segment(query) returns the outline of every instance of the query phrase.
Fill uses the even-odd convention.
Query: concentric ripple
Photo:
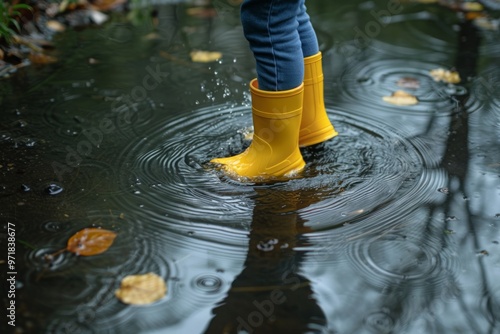
[[[458,94],[464,94],[466,89],[457,85],[450,85],[435,81],[430,75],[431,70],[442,67],[442,65],[413,60],[401,59],[393,59],[373,60],[369,61],[356,63],[345,72],[339,79],[338,85],[342,94],[339,102],[350,105],[354,103],[380,111],[389,111],[398,115],[407,114],[440,114],[445,115],[451,113],[456,104],[451,97]],[[390,96],[397,90],[402,90],[417,97],[418,104],[407,106],[394,105],[383,101],[383,97]]]
[[[419,179],[424,161],[419,151],[395,130],[366,117],[361,118],[340,110],[327,110],[340,135],[334,139],[316,147],[304,149],[302,154],[307,163],[304,171],[296,179],[268,184],[255,184],[236,181],[227,177],[207,161],[217,156],[228,156],[242,151],[248,143],[240,132],[251,125],[250,108],[246,106],[236,107],[221,106],[201,109],[174,119],[151,130],[147,137],[130,144],[117,159],[121,170],[125,170],[120,182],[129,195],[120,197],[120,206],[141,208],[138,213],[153,219],[157,223],[188,231],[193,225],[206,224],[213,226],[230,227],[245,231],[251,222],[253,207],[259,203],[260,189],[284,193],[284,203],[291,200],[289,207],[295,208],[313,229],[328,229],[371,211],[375,208],[394,199],[395,194],[408,191],[418,182],[428,182],[425,177]],[[294,201],[286,194],[293,194]]]

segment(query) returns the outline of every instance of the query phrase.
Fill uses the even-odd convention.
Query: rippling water
[[[151,24],[127,25],[117,18],[100,28],[68,32],[56,38],[59,63],[43,68],[28,67],[2,83],[0,90],[2,120],[0,124],[0,216],[5,236],[8,223],[16,223],[17,290],[16,295],[17,326],[24,332],[43,333],[367,333],[496,333],[499,329],[500,295],[498,286],[500,239],[500,109],[497,31],[478,28],[447,7],[404,2],[383,20],[378,15],[389,8],[384,2],[335,3],[322,0],[308,4],[324,56],[326,109],[340,136],[302,152],[307,165],[294,179],[257,184],[229,178],[208,162],[214,157],[239,153],[249,145],[244,133],[252,126],[248,81],[255,76],[253,59],[242,36],[236,1],[213,2],[217,16],[189,16],[189,10],[197,5],[175,1],[158,6],[158,35],[151,35]],[[164,278],[168,288],[166,297],[148,306],[127,306],[113,295],[124,276],[152,272]],[[114,230],[118,236],[109,250],[97,256],[81,257],[61,251],[70,236],[87,226]],[[429,72],[435,68],[457,69],[463,80],[457,85],[434,81]],[[397,90],[404,90],[419,99],[416,106],[396,106],[382,100]],[[189,52],[196,49],[222,51],[223,59],[210,63],[191,63]]]

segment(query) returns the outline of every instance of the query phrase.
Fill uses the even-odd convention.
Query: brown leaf
[[[390,96],[384,96],[383,99],[384,101],[395,105],[406,106],[410,105],[414,105],[418,103],[418,99],[414,96],[404,91],[399,90],[395,92]]]
[[[445,70],[441,68],[437,69],[435,69],[430,71],[430,75],[432,76],[435,81],[442,81],[448,83],[455,84],[460,83],[461,79],[458,72],[454,71]]]
[[[30,61],[34,64],[48,64],[57,62],[57,58],[41,53],[33,53],[29,55],[29,57]]]
[[[123,278],[121,282],[120,288],[115,291],[115,296],[121,301],[126,304],[143,305],[152,303],[164,297],[167,291],[166,285],[163,279],[159,276],[153,273],[146,273],[148,274],[136,275],[130,275]]]
[[[416,89],[420,88],[420,82],[418,79],[410,77],[403,77],[398,80],[396,84],[400,87],[405,88],[412,89]]]
[[[112,244],[116,236],[115,232],[103,229],[97,228],[87,228],[78,232],[71,237],[68,241],[67,246],[67,250],[81,256],[90,256],[100,254],[106,251]]]
[[[97,9],[97,10],[106,11],[113,9],[113,8],[126,2],[126,0],[95,0],[91,1],[93,7]]]

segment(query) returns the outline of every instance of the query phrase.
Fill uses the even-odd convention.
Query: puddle
[[[27,332],[68,333],[386,333],[440,333],[447,332],[494,333],[498,326],[499,292],[499,255],[500,137],[498,81],[498,32],[469,29],[449,8],[407,3],[387,21],[375,21],[370,11],[384,9],[385,3],[336,4],[324,0],[308,5],[322,46],[328,115],[340,135],[324,144],[301,150],[307,166],[295,179],[264,184],[244,183],[229,179],[208,162],[214,157],[239,153],[249,144],[241,132],[252,125],[248,82],[255,76],[253,60],[237,19],[237,7],[232,0],[214,4],[218,17],[191,17],[186,12],[192,5],[176,1],[158,6],[160,38],[143,38],[151,32],[151,25],[132,26],[115,19],[101,28],[67,32],[55,38],[61,62],[41,68],[32,66],[22,69],[0,87],[1,120],[0,127],[0,218],[5,232],[9,222],[16,224],[16,325]],[[165,280],[168,291],[164,298],[148,306],[128,306],[113,296],[124,276],[154,272]],[[101,227],[118,233],[114,243],[104,254],[86,257],[60,251],[73,234],[86,227]],[[428,73],[435,68],[456,69],[464,79],[460,84],[436,83]],[[191,63],[189,52],[196,49],[220,50],[225,57],[213,63]],[[419,99],[415,106],[394,106],[382,99],[401,88]],[[365,27],[377,22],[379,31],[362,47],[354,27]],[[465,34],[470,44],[459,42]]]

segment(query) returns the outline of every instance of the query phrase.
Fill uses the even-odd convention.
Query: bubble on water
[[[194,279],[194,288],[205,293],[209,293],[210,294],[219,292],[223,286],[223,281],[219,277],[212,275],[203,275]]]
[[[365,321],[365,326],[372,330],[376,331],[376,333],[385,334],[392,333],[395,323],[393,318],[388,314],[384,312],[377,312],[369,315],[365,318],[364,323]]]
[[[64,188],[60,185],[58,183],[52,182],[45,186],[44,191],[47,194],[53,196],[57,195],[63,192]]]

